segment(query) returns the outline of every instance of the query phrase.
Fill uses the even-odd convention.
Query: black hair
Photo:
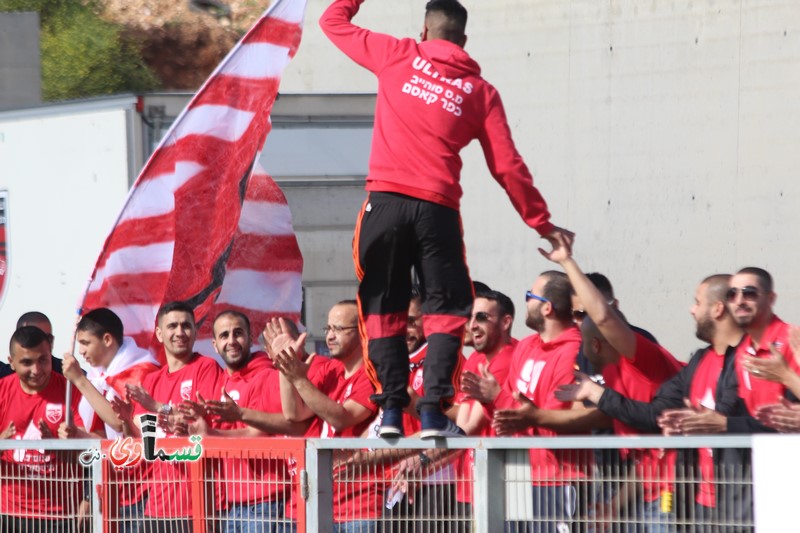
[[[458,0],[430,0],[426,6],[426,18],[433,13],[442,14],[447,22],[439,25],[436,29],[437,33],[436,37],[461,45],[464,39],[468,15],[466,8]]]
[[[482,298],[493,301],[497,304],[499,312],[501,316],[510,315],[513,319],[515,315],[515,309],[512,301],[506,294],[493,290],[488,290],[484,291],[478,291],[475,296],[477,298]]]
[[[50,342],[47,334],[39,328],[35,326],[21,326],[13,333],[9,343],[9,353],[13,355],[14,351],[14,346],[17,345],[23,348],[28,349],[34,348],[45,342]]]
[[[773,292],[773,280],[771,275],[764,269],[757,267],[744,267],[737,272],[737,274],[748,274],[756,276],[758,279],[760,287],[764,292],[769,293]]]
[[[117,342],[120,346],[122,344],[124,332],[123,324],[119,316],[109,309],[105,308],[99,308],[88,312],[81,318],[77,326],[77,331],[84,331],[101,338],[107,333],[111,335]]]
[[[229,316],[233,317],[238,318],[244,322],[247,332],[247,336],[249,339],[251,332],[251,324],[249,318],[245,314],[241,312],[236,310],[231,309],[222,311],[216,315],[212,324],[212,332],[214,331],[214,327],[217,321],[224,316]],[[216,337],[215,333],[212,334]]]
[[[172,301],[174,302],[169,302],[161,306],[157,314],[157,322],[159,322],[163,317],[171,312],[176,311],[184,312],[190,314],[193,322],[196,322],[193,307],[187,303],[183,301]]]
[[[547,278],[546,283],[542,290],[542,297],[546,298],[551,304],[553,308],[555,316],[562,321],[572,321],[572,305],[571,301],[572,287],[566,274],[558,271],[546,271],[541,274]]]

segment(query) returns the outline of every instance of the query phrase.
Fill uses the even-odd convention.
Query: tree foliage
[[[45,100],[56,100],[86,97],[124,92],[139,92],[153,89],[158,86],[158,80],[142,59],[140,50],[136,42],[125,34],[122,28],[103,20],[97,15],[97,5],[76,0],[0,0],[0,11],[36,11],[40,14],[41,26],[41,48],[42,90]]]

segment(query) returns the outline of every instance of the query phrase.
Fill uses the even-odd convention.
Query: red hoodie
[[[459,152],[474,139],[480,140],[490,173],[506,191],[512,203],[525,222],[544,236],[553,230],[545,200],[534,186],[532,176],[514,145],[499,92],[480,76],[480,67],[460,46],[444,40],[431,40],[418,43],[412,39],[400,39],[361,28],[350,23],[364,0],[335,0],[320,18],[320,25],[331,41],[355,62],[376,74],[379,83],[370,161],[366,190],[371,191],[394,192],[458,209],[462,191],[459,181],[462,164]]]

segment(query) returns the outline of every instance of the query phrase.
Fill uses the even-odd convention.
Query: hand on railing
[[[783,433],[793,433],[800,432],[800,404],[790,402],[784,398],[781,398],[779,403],[761,406],[756,411],[755,418],[764,425]]]
[[[501,388],[494,376],[489,371],[487,365],[480,364],[479,369],[480,375],[467,371],[462,373],[460,386],[462,391],[470,397],[484,404],[489,404],[499,395]]]

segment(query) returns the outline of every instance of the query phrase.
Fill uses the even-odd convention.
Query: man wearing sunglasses
[[[468,373],[479,376],[485,373],[490,374],[501,384],[506,381],[513,352],[518,340],[512,338],[511,333],[515,311],[513,302],[508,296],[498,291],[487,289],[476,293],[472,316],[467,325],[475,350],[464,365],[462,376]],[[470,397],[462,391],[456,396],[459,407],[457,423],[469,436],[496,436],[491,426],[491,412],[480,402]],[[456,492],[459,511],[456,515],[467,520],[472,517],[472,484],[468,482],[458,482]],[[459,480],[473,480],[474,451],[470,449],[458,461]]]
[[[534,404],[547,411],[570,410],[572,404],[555,399],[554,393],[558,386],[572,381],[576,356],[580,343],[580,333],[573,322],[571,312],[571,286],[567,277],[562,272],[548,271],[540,275],[526,294],[526,325],[537,333],[522,340],[515,346],[505,382],[501,382],[484,369],[480,374],[464,373],[462,377],[462,391],[483,404],[490,415],[500,410],[511,411],[523,404],[528,405]],[[576,511],[577,492],[570,481],[581,477],[580,467],[589,460],[580,453],[565,453],[533,448],[530,452],[534,524],[510,522],[507,527],[539,532],[554,532],[567,527]],[[520,420],[511,433],[532,436],[555,437],[559,432]]]
[[[682,366],[667,350],[633,330],[618,310],[613,307],[582,271],[573,257],[570,249],[556,244],[551,252],[542,251],[543,255],[563,268],[587,313],[581,327],[583,351],[595,369],[601,373],[607,386],[629,398],[641,401],[651,401],[661,384],[676,374]],[[674,521],[670,506],[662,505],[659,478],[665,474],[671,454],[664,454],[662,450],[621,450],[623,458],[635,464],[638,477],[642,480],[643,489],[642,494],[643,502],[636,506],[638,520],[645,520],[653,524],[661,524]],[[619,435],[637,435],[641,432],[617,420],[612,420],[614,432]],[[672,531],[667,527],[662,531]]]

